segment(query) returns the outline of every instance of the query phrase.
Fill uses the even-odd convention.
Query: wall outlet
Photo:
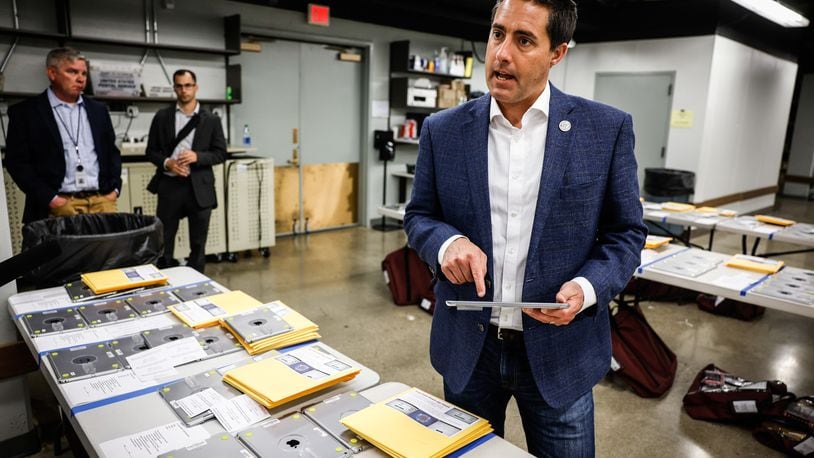
[[[128,118],[136,118],[139,114],[139,110],[137,106],[135,105],[130,105],[126,107],[126,111],[125,113]]]

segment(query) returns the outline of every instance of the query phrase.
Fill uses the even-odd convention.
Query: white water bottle
[[[243,134],[242,138],[243,146],[251,146],[251,137],[248,124],[245,124],[243,130]]]

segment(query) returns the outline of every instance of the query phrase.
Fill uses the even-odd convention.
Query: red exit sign
[[[330,25],[330,7],[322,5],[314,4],[308,4],[308,24],[315,25],[327,27]]]

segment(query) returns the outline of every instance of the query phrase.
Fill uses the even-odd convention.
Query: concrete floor
[[[595,388],[597,457],[675,456],[690,457],[724,456],[753,457],[782,456],[754,440],[747,429],[692,420],[683,412],[681,400],[694,376],[709,362],[750,380],[777,379],[787,382],[790,390],[800,395],[814,395],[814,320],[770,309],[763,317],[753,322],[744,322],[702,312],[693,304],[653,302],[642,304],[649,322],[678,357],[678,372],[673,388],[661,399],[641,399],[622,384],[606,379]],[[207,274],[231,289],[240,289],[263,301],[280,299],[319,324],[324,341],[379,373],[382,381],[397,381],[419,387],[438,396],[442,396],[442,380],[429,364],[428,345],[431,316],[416,306],[400,307],[393,305],[381,272],[380,263],[386,254],[404,245],[406,238],[402,231],[384,233],[362,228],[355,228],[279,239],[269,258],[244,256],[236,263],[207,264]],[[814,221],[814,202],[781,198],[772,214],[804,221]],[[510,405],[505,438],[520,447],[526,447],[516,405]],[[740,252],[740,236],[716,234],[715,251],[733,253]],[[782,257],[789,265],[814,269],[814,254],[800,254]],[[776,242],[763,247],[775,251],[796,248]],[[706,235],[698,235],[695,241],[706,246]],[[47,451],[37,456],[50,456]]]

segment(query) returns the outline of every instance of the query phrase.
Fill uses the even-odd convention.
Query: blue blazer
[[[580,275],[590,281],[596,292],[598,303],[582,312],[567,326],[546,325],[523,315],[524,338],[532,372],[543,399],[554,408],[566,405],[589,391],[609,370],[611,355],[608,303],[622,290],[639,264],[646,233],[639,196],[631,116],[614,108],[565,94],[550,85],[551,93],[548,128],[540,188],[535,213],[523,287],[523,301],[553,302],[562,284]],[[436,260],[442,243],[455,234],[465,235],[487,255],[488,278],[492,278],[492,239],[487,161],[490,96],[485,96],[427,118],[423,124],[412,195],[404,221],[409,243],[436,273],[435,295],[439,305],[435,310],[430,341],[431,362],[455,393],[465,389],[480,354],[489,325],[490,309],[477,312],[452,310],[443,304],[447,299],[477,300],[474,284],[454,285],[444,279]],[[570,131],[559,128],[563,120],[570,121]],[[494,297],[489,283],[484,301]]]
[[[23,224],[49,217],[49,203],[59,190],[64,179],[66,166],[63,143],[46,91],[13,106],[8,110],[9,120],[5,163],[12,178],[26,196],[23,218]],[[120,152],[115,143],[115,134],[107,107],[103,104],[83,94],[84,104],[92,134],[99,165],[99,191],[104,194],[122,189]]]

